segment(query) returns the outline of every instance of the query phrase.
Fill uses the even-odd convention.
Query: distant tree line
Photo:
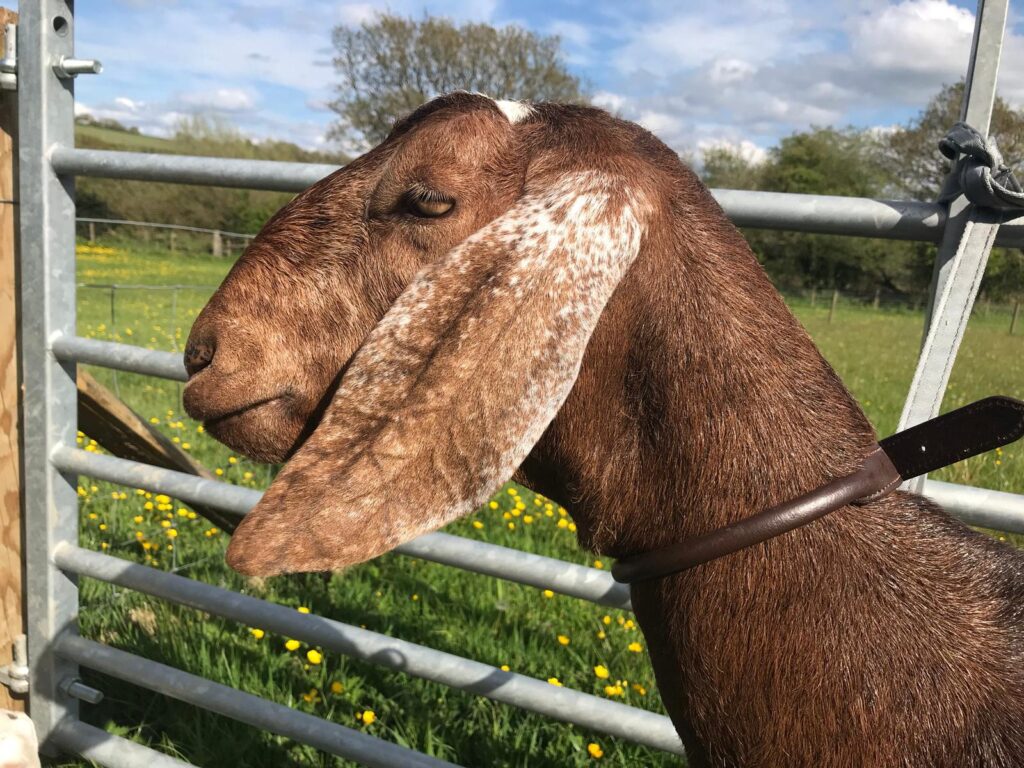
[[[766,161],[756,164],[730,148],[713,148],[704,153],[702,177],[712,187],[900,199],[935,200],[948,171],[948,163],[937,150],[938,142],[958,119],[963,83],[944,87],[912,122],[890,132],[848,128],[818,127],[786,137],[770,150]],[[928,290],[936,248],[929,244],[748,229],[745,233],[758,257],[775,282],[784,291],[834,289],[867,296],[880,289],[891,299],[920,299]],[[1000,301],[1024,298],[1024,254],[1018,249],[994,249],[980,290],[990,299]],[[1008,161],[1024,159],[1024,114],[997,98],[993,117],[992,134]]]

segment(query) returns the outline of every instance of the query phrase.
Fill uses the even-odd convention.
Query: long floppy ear
[[[262,499],[234,533],[227,555],[230,566],[243,573],[257,575],[334,569],[364,561],[477,508],[518,468],[559,410],[575,382],[587,343],[615,286],[637,256],[650,205],[638,188],[619,175],[583,170],[529,186],[518,203],[417,275],[357,352],[319,426],[278,475]]]

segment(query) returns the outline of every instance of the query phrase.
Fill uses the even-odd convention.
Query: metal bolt
[[[72,677],[67,677],[59,684],[59,690],[65,695],[94,705],[98,704],[103,700],[104,696],[103,692],[84,684],[80,679]]]
[[[79,59],[61,56],[53,68],[56,75],[60,78],[65,79],[74,77],[79,74],[99,74],[102,70],[102,63],[96,60],[84,59]]]

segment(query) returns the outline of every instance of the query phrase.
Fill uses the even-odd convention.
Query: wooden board
[[[153,427],[80,366],[77,373],[79,430],[95,441],[109,453],[115,456],[215,480],[215,475]],[[215,525],[228,533],[232,532],[240,520],[238,516],[202,505],[189,504],[192,509]]]
[[[14,638],[24,632],[22,590],[23,579],[19,444],[19,412],[18,353],[16,342],[16,304],[17,290],[15,264],[14,217],[16,191],[14,183],[15,135],[17,120],[15,91],[0,91],[0,666],[10,663]],[[13,699],[7,687],[0,685],[0,709],[24,710],[23,699]],[[0,51],[3,50],[4,24],[17,22],[17,13],[0,7]]]

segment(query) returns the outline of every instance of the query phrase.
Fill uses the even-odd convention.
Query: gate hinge
[[[22,634],[15,637],[13,647],[13,661],[9,664],[0,666],[0,684],[6,685],[13,693],[23,694],[29,691],[29,673],[26,636]]]

